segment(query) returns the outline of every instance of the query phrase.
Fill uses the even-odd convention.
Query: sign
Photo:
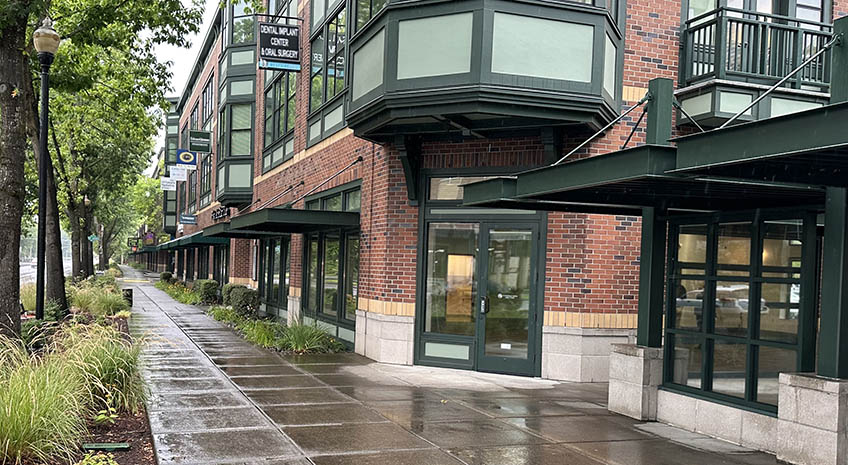
[[[176,191],[176,180],[171,178],[160,178],[160,184],[161,190],[166,191]]]
[[[222,207],[224,206],[221,207],[216,209],[211,212],[211,220],[216,221],[229,216],[231,210],[227,207]]]
[[[87,237],[87,239],[91,242],[93,242],[98,240],[98,236],[95,234],[93,234]]]
[[[296,25],[290,25],[259,22],[259,68],[264,69],[300,72],[301,68],[300,45],[300,27]]]
[[[197,153],[182,149],[177,150],[177,166],[182,166],[186,169],[192,170],[196,169],[197,161]]]
[[[189,150],[193,152],[207,153],[211,153],[212,141],[212,133],[208,131],[190,130],[189,133]]]
[[[187,181],[187,169],[183,166],[176,165],[170,167],[170,179],[177,181]]]
[[[182,214],[181,214],[179,219],[180,223],[184,224],[195,225],[197,224],[197,219],[196,215]]]
[[[149,232],[145,234],[143,241],[144,245],[153,245],[155,242],[155,237],[153,233]]]

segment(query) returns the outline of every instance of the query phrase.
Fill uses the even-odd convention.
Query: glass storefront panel
[[[346,248],[345,271],[345,318],[351,321],[355,321],[356,316],[358,293],[359,265],[359,252],[360,242],[358,236],[349,236],[347,239]]]
[[[749,312],[748,313],[750,288],[748,283],[724,281],[718,281],[715,285],[714,333],[743,337],[747,337]]]
[[[280,296],[281,258],[281,243],[278,239],[271,243],[273,243],[271,262],[272,266],[272,275],[270,291],[271,293],[268,300],[271,302],[277,302]]]
[[[458,177],[430,178],[430,191],[429,200],[452,201],[460,201],[463,199],[464,191],[463,185],[471,183],[491,179],[493,177],[470,177],[456,176]]]
[[[750,266],[751,243],[751,222],[741,222],[739,223],[724,223],[717,226],[718,243],[717,250],[717,256],[718,274],[724,276],[746,276],[750,273],[746,267]]]
[[[702,368],[703,346],[699,337],[680,335],[669,335],[669,341],[673,347],[673,353],[672,382],[678,384],[700,389],[702,385]]]
[[[762,307],[760,312],[759,339],[773,341],[784,342],[792,344],[797,343],[798,339],[800,304],[800,283],[762,283]]]
[[[778,397],[778,377],[780,372],[793,372],[797,371],[797,352],[794,350],[790,350],[766,346],[758,346],[757,401],[768,404],[777,405]]]
[[[713,392],[716,392],[740,398],[745,396],[747,355],[748,344],[714,340],[713,359]]]
[[[317,311],[317,289],[318,285],[317,278],[318,256],[318,243],[317,238],[314,237],[309,239],[308,246],[309,260],[307,286],[308,286],[307,299],[307,309],[312,312]]]
[[[426,286],[427,286],[424,323],[426,332],[471,336],[475,334],[476,312],[476,263],[479,244],[479,223],[431,223],[428,228]]]
[[[340,242],[338,237],[326,237],[324,241],[323,268],[323,280],[322,313],[326,315],[336,316],[338,307],[339,273],[339,250]]]
[[[705,281],[692,279],[677,279],[676,286],[675,310],[674,327],[678,329],[687,329],[697,331],[701,331],[703,324],[703,312],[704,308],[703,303],[705,291]]]
[[[528,357],[529,328],[528,324],[531,294],[531,273],[533,230],[496,230],[489,230],[489,236],[486,285],[486,302],[489,307],[485,314],[485,355],[523,359]]]

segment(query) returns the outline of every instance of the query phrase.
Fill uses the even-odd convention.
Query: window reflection
[[[475,335],[476,291],[475,263],[478,251],[479,225],[475,223],[431,223],[428,228],[427,271],[427,281],[425,331],[447,334],[468,335]]]

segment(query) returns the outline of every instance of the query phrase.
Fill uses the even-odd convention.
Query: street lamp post
[[[48,16],[33,34],[33,40],[41,68],[41,114],[39,143],[40,141],[38,170],[39,184],[37,245],[36,309],[36,319],[43,319],[44,315],[45,282],[46,228],[47,183],[48,175],[47,166],[49,99],[49,70],[60,43],[60,38],[57,32],[52,28],[52,21]]]

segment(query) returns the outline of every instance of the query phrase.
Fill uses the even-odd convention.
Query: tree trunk
[[[82,269],[81,259],[82,253],[80,241],[81,235],[81,229],[79,225],[79,217],[76,213],[75,209],[72,205],[67,212],[69,220],[71,232],[71,248],[72,274],[75,280],[76,279],[81,277]]]
[[[94,275],[93,244],[88,238],[92,233],[93,219],[92,208],[85,208],[84,220],[83,237],[81,237],[81,242],[84,246],[84,253],[83,260],[85,272],[85,276],[88,277]]]
[[[21,52],[25,44],[27,15],[11,16],[6,17],[7,25],[0,33],[0,96],[0,213],[0,285],[0,334],[12,336],[20,335],[20,272],[19,253],[24,197],[24,166],[27,142],[26,131],[26,102],[22,95],[23,79],[31,79],[27,60]],[[11,5],[6,8],[29,8],[29,2],[24,2],[20,5]]]
[[[59,212],[57,197],[57,188],[51,159],[48,152],[47,158],[46,156],[48,179],[40,181],[47,182],[47,207],[46,214],[47,218],[46,233],[46,259],[45,302],[54,301],[63,313],[68,307],[68,303],[65,288],[64,260],[62,248]]]

